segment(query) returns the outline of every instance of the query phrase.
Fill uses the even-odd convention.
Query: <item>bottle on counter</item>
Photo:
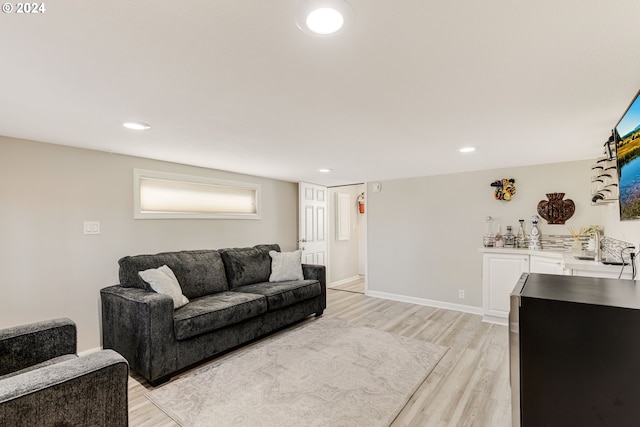
[[[517,248],[525,249],[528,248],[528,244],[526,236],[525,226],[524,224],[525,220],[524,219],[520,219],[519,221],[520,225],[517,235],[516,240],[516,244]]]
[[[504,247],[507,248],[514,248],[515,246],[515,237],[512,231],[512,226],[506,226],[507,231],[506,232],[503,238],[504,240]]]
[[[538,228],[539,217],[535,214],[531,219],[532,223],[532,227],[530,232],[529,247],[530,250],[540,250],[542,249],[540,241],[540,232]]]
[[[495,242],[494,246],[497,248],[502,248],[506,245],[504,245],[504,240],[503,236],[501,232],[501,228],[502,227],[498,226],[498,230],[496,234],[495,235]]]

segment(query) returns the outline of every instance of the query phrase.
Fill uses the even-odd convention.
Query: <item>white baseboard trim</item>
[[[363,278],[363,276],[359,275],[357,275],[352,277],[333,282],[328,285],[329,288],[336,286],[342,285],[353,281],[359,280]]]
[[[82,357],[90,354],[95,353],[102,350],[102,347],[100,346],[98,347],[96,347],[78,352],[78,356]]]
[[[478,315],[482,315],[484,310],[480,307],[471,306],[440,301],[406,296],[402,295],[366,290],[365,295],[378,298],[402,302],[404,302],[431,307],[458,311]]]
[[[497,324],[499,325],[508,326],[508,319],[489,315],[484,314],[482,321],[488,323]]]

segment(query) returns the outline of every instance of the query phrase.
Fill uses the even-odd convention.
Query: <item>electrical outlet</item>
[[[459,299],[464,299],[465,297],[465,290],[461,289],[459,289]]]

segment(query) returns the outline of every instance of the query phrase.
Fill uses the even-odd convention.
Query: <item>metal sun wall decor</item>
[[[565,193],[548,193],[547,196],[548,200],[541,200],[537,206],[537,211],[541,217],[547,220],[547,224],[565,224],[565,221],[572,217],[575,212],[575,203],[570,199],[563,200]]]
[[[496,188],[494,194],[495,200],[506,201],[510,201],[514,196],[516,192],[515,183],[515,179],[505,179],[493,181],[490,185]]]

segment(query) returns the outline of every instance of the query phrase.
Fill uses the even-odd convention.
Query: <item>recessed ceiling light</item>
[[[333,169],[327,168],[326,168],[319,169],[319,172],[324,173],[329,173],[334,170]]]
[[[141,122],[126,122],[122,125],[126,128],[134,130],[147,130],[151,128],[149,124]]]
[[[332,34],[340,30],[344,24],[344,18],[340,12],[331,8],[319,8],[308,14],[305,23],[311,32],[321,35],[327,35]]]
[[[461,153],[470,153],[475,151],[477,149],[474,147],[464,147],[457,150]]]
[[[303,31],[313,35],[322,36],[329,36],[338,32],[351,22],[353,21],[353,11],[349,5],[343,0],[305,0],[301,4],[296,15],[296,22],[298,27]]]

